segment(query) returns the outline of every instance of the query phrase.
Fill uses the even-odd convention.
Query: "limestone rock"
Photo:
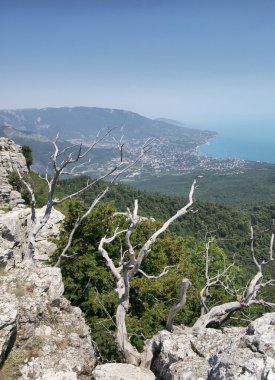
[[[41,231],[36,240],[35,255],[36,260],[25,262],[21,262],[27,242],[27,234],[30,217],[30,209],[16,209],[0,215],[0,261],[2,258],[2,265],[0,275],[1,290],[0,305],[0,357],[2,361],[6,359],[0,373],[0,378],[7,380],[27,380],[31,378],[37,380],[53,379],[80,380],[90,379],[92,371],[95,367],[96,355],[90,336],[90,331],[79,309],[71,306],[70,302],[63,297],[64,286],[62,280],[61,272],[59,268],[45,266],[39,259],[49,259],[48,252],[55,249],[55,244],[48,240],[53,237],[58,237],[60,223],[65,216],[54,209],[48,224]],[[38,216],[43,213],[43,210],[38,210]]]
[[[65,219],[63,214],[58,210],[52,209],[50,217],[47,223],[40,231],[36,237],[35,242],[36,240],[34,259],[43,261],[43,260],[47,261],[50,255],[54,252],[56,248],[56,244],[49,240],[59,237],[60,223]],[[45,209],[46,207],[37,210],[37,219],[41,218],[44,214]]]
[[[0,214],[0,263],[7,262],[11,265],[21,262],[26,249],[28,229],[29,228],[31,211],[27,209],[16,208],[9,212]],[[48,260],[49,254],[53,253],[57,246],[49,240],[58,236],[60,224],[64,218],[63,214],[53,208],[50,218],[48,222],[37,235],[36,240],[35,252],[34,259],[39,260]],[[45,209],[37,209],[37,216],[41,217]]]
[[[5,380],[11,380],[16,379],[20,380],[39,379],[90,379],[95,365],[96,358],[95,351],[90,336],[90,331],[84,320],[80,309],[72,306],[63,296],[64,286],[62,282],[61,272],[59,268],[45,267],[39,262],[33,262],[33,264],[17,266],[1,277],[1,289],[7,300],[15,299],[17,307],[14,311],[13,303],[4,302],[0,303],[5,311],[0,319],[3,326],[16,326],[16,339],[13,347],[0,372],[0,377],[5,375]],[[6,375],[7,368],[14,357],[21,359],[14,365],[10,376]],[[5,333],[5,340],[9,338],[6,331],[2,329]],[[3,348],[2,354],[4,358],[5,352]],[[0,333],[0,343],[2,337]]]
[[[25,158],[21,152],[21,147],[8,138],[0,137],[0,208],[12,208],[19,204],[24,203],[19,192],[13,190],[11,185],[9,183],[9,174],[17,168],[22,171],[27,171],[26,162]]]
[[[6,356],[12,347],[14,343],[16,336],[17,329],[17,325],[18,307],[16,297],[7,295],[2,293],[0,296],[0,366],[1,366]]]
[[[93,375],[95,380],[151,380],[155,380],[156,378],[154,374],[149,370],[143,369],[130,364],[114,363],[107,363],[109,364],[100,365],[95,368]]]
[[[25,171],[25,160],[18,146],[8,139],[0,139],[0,207],[16,207],[7,212],[0,212],[0,289],[0,379],[9,380],[78,380],[91,379],[91,375],[95,366],[96,358],[95,350],[91,340],[89,328],[86,324],[80,309],[72,306],[63,296],[64,286],[62,280],[61,272],[59,268],[45,266],[44,261],[49,259],[49,254],[56,250],[56,245],[50,240],[59,236],[60,222],[64,219],[64,215],[58,211],[53,209],[49,220],[36,236],[34,260],[22,261],[28,242],[28,233],[30,226],[30,209],[20,207],[19,193],[12,190],[8,182],[8,174],[17,166]],[[45,209],[37,209],[37,218],[41,218],[44,213]]]
[[[171,333],[163,331],[155,337],[155,343],[159,351],[155,357],[153,362],[152,369],[160,379],[171,380],[225,380],[229,379],[236,380],[257,379],[270,380],[275,380],[275,313],[269,313],[258,319],[250,324],[247,329],[243,328],[226,328],[219,330],[209,328],[204,330],[198,335],[194,334],[192,328],[177,328],[175,332]]]
[[[271,380],[275,380],[275,313],[269,313],[253,322],[249,325],[245,334],[240,338],[235,340],[235,342],[222,351],[218,352],[211,359],[212,368],[209,374],[210,378],[222,380],[230,379],[251,380],[259,380],[257,379]]]

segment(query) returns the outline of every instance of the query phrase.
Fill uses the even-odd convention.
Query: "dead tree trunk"
[[[173,322],[175,317],[178,312],[178,311],[182,309],[186,303],[186,295],[188,287],[192,284],[191,283],[188,279],[183,279],[181,285],[180,289],[179,302],[173,306],[172,307],[170,310],[167,320],[166,325],[166,329],[170,332],[174,331],[173,330]]]
[[[103,237],[100,242],[99,247],[99,251],[105,260],[106,264],[116,279],[117,283],[116,291],[118,298],[118,304],[116,314],[116,338],[118,350],[123,353],[126,362],[129,364],[139,365],[148,367],[153,355],[153,346],[151,341],[146,343],[144,352],[140,354],[131,343],[128,336],[126,324],[126,315],[128,311],[130,299],[130,281],[138,272],[147,278],[154,279],[160,278],[167,273],[170,267],[166,267],[161,274],[154,276],[147,275],[141,268],[142,263],[144,259],[149,252],[152,245],[160,235],[168,229],[171,223],[180,217],[185,215],[192,210],[193,200],[193,196],[196,186],[196,178],[193,182],[189,195],[189,202],[152,234],[139,251],[136,253],[131,241],[132,234],[145,218],[138,216],[138,202],[136,199],[133,212],[116,213],[125,216],[130,222],[130,227],[126,230],[120,231],[116,231],[113,236],[109,238]],[[114,241],[117,236],[125,233],[125,243],[129,256],[127,261],[123,255],[118,266],[115,265],[108,252],[104,246]],[[187,287],[190,285],[190,280],[184,279],[181,290],[181,295],[179,303],[173,307],[169,315],[168,326],[172,327],[173,320],[178,310],[185,304]]]

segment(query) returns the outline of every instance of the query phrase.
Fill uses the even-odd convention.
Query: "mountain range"
[[[161,138],[168,138],[172,141],[185,140],[191,143],[197,142],[202,144],[207,139],[216,135],[212,132],[199,130],[177,125],[168,121],[155,120],[145,117],[133,112],[123,110],[88,107],[75,107],[73,108],[64,107],[60,108],[27,109],[9,110],[0,110],[0,126],[11,126],[16,129],[22,131],[28,131],[48,137],[49,139],[53,139],[59,131],[61,137],[66,140],[79,139],[88,139],[96,135],[99,130],[107,128],[116,128],[114,135],[121,135],[121,128],[126,139],[145,139],[149,137]]]
[[[17,144],[31,146],[33,153],[34,162],[33,169],[37,171],[44,171],[53,150],[52,142],[58,132],[60,137],[60,147],[63,148],[73,143],[83,142],[85,144],[89,143],[97,134],[101,130],[112,129],[112,136],[119,138],[123,135],[126,142],[125,150],[128,146],[137,149],[147,138],[157,138],[156,144],[158,149],[153,153],[157,156],[163,156],[170,157],[176,150],[184,152],[196,149],[197,145],[202,145],[216,134],[212,132],[199,130],[177,125],[173,122],[151,119],[132,112],[123,110],[88,107],[78,107],[72,108],[64,107],[62,108],[26,109],[14,110],[0,110],[0,136],[12,138]],[[104,146],[93,150],[93,161],[101,166],[115,156],[113,138],[104,140]]]

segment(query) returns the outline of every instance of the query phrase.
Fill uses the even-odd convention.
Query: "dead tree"
[[[137,252],[132,244],[131,239],[132,234],[145,218],[138,216],[138,202],[136,199],[133,212],[129,210],[125,213],[116,213],[123,216],[130,221],[130,225],[127,230],[115,231],[114,235],[108,238],[104,236],[101,240],[99,246],[99,251],[104,259],[106,264],[116,279],[116,291],[118,299],[118,304],[116,312],[116,341],[118,349],[124,356],[126,363],[138,366],[148,366],[152,358],[152,348],[149,341],[144,347],[144,351],[141,355],[132,344],[129,339],[125,320],[130,304],[130,283],[134,276],[139,273],[147,278],[152,278],[157,279],[168,273],[170,267],[164,268],[163,272],[156,276],[151,276],[145,273],[141,268],[143,261],[150,251],[151,247],[159,236],[165,232],[174,221],[192,211],[193,197],[197,182],[197,177],[193,182],[190,190],[188,203],[169,219],[157,230],[151,235],[138,252]],[[119,235],[124,235],[128,255],[123,254],[117,267],[109,254],[107,246],[115,240]],[[188,287],[190,283],[189,279],[184,279],[179,304],[172,308],[171,312],[168,319],[168,326],[172,325],[175,314],[183,305],[185,301],[186,293]]]
[[[145,218],[138,216],[138,203],[136,200],[133,212],[129,210],[125,213],[115,213],[125,217],[130,221],[130,225],[126,230],[116,231],[110,238],[104,237],[100,240],[99,251],[104,259],[106,264],[116,279],[116,291],[118,299],[118,304],[116,312],[116,341],[119,351],[122,352],[127,363],[145,367],[149,367],[153,357],[153,353],[156,348],[156,342],[153,338],[145,342],[143,352],[139,353],[129,340],[125,319],[130,305],[130,287],[131,281],[135,275],[139,273],[149,279],[156,279],[161,277],[169,271],[169,267],[164,268],[163,272],[156,276],[146,274],[141,268],[143,260],[149,253],[152,245],[156,240],[170,225],[174,221],[180,217],[185,215],[192,210],[194,189],[196,188],[196,178],[192,185],[189,196],[189,202],[181,209],[163,224],[161,228],[154,232],[144,244],[141,249],[136,252],[136,248],[132,245],[131,238],[132,234]],[[274,233],[271,235],[268,260],[260,262],[256,258],[254,250],[254,239],[253,228],[251,228],[251,256],[258,271],[249,282],[245,289],[236,289],[230,276],[230,271],[234,263],[228,265],[222,270],[213,276],[210,276],[209,267],[210,263],[209,254],[210,247],[213,240],[212,238],[206,240],[205,265],[205,278],[206,282],[200,293],[201,315],[194,324],[193,329],[194,333],[197,334],[212,323],[221,323],[228,319],[234,312],[251,305],[258,304],[267,306],[275,309],[275,304],[267,302],[260,298],[260,290],[270,285],[275,285],[275,279],[264,281],[264,268],[275,261],[273,254]],[[173,321],[177,312],[186,304],[187,290],[191,283],[190,279],[183,279],[181,285],[179,299],[177,303],[171,308],[167,319],[166,328],[169,332],[173,330]],[[108,251],[108,245],[121,235],[125,236],[125,243],[128,254],[126,259],[125,253],[121,255],[120,263],[116,266]],[[220,286],[224,288],[226,292],[233,300],[210,308],[206,305],[210,294],[210,288]]]
[[[203,315],[209,312],[209,307],[207,306],[207,302],[211,296],[210,292],[210,288],[219,286],[222,284],[227,292],[231,295],[237,294],[236,288],[231,291],[229,285],[232,282],[229,274],[231,269],[234,265],[234,262],[224,268],[224,270],[215,274],[214,276],[210,276],[211,254],[210,256],[211,245],[215,242],[215,238],[212,236],[212,232],[207,231],[205,235],[205,250],[204,254],[205,264],[204,270],[205,284],[201,290],[199,295],[200,299],[201,315]],[[225,287],[225,283],[227,284]]]
[[[275,303],[268,302],[260,298],[260,291],[267,286],[275,285],[275,279],[264,281],[264,268],[269,265],[275,262],[275,258],[273,256],[274,234],[273,232],[271,235],[268,256],[267,260],[259,261],[256,257],[254,249],[254,234],[253,227],[251,227],[251,233],[250,237],[251,247],[251,257],[256,267],[257,271],[248,284],[242,292],[238,291],[230,286],[230,278],[226,275],[232,264],[228,266],[223,272],[208,280],[205,286],[200,292],[201,304],[206,308],[206,313],[204,313],[198,318],[193,327],[194,332],[197,333],[212,323],[216,323],[220,324],[227,320],[233,313],[248,306],[257,304],[270,307],[275,310]],[[217,285],[222,286],[225,290],[234,300],[220,305],[215,306],[209,310],[207,308],[205,304],[205,295],[209,288]]]
[[[70,146],[60,150],[58,144],[58,134],[53,142],[54,150],[51,161],[51,174],[50,176],[47,169],[43,179],[46,181],[48,189],[47,202],[42,218],[37,218],[35,197],[34,192],[29,183],[24,179],[19,171],[17,171],[19,176],[31,195],[31,223],[28,238],[28,249],[24,256],[24,260],[32,260],[35,250],[35,239],[40,230],[45,226],[49,219],[54,206],[59,204],[74,197],[79,196],[93,187],[98,182],[105,179],[111,178],[108,184],[103,191],[97,194],[87,213],[77,220],[67,245],[61,255],[57,264],[60,265],[61,261],[68,258],[67,251],[70,246],[73,235],[78,226],[81,224],[109,190],[110,186],[121,176],[140,160],[145,153],[151,148],[152,140],[147,140],[141,148],[139,153],[134,159],[126,161],[121,160],[124,143],[121,142],[119,159],[115,165],[108,170],[101,176],[95,180],[89,179],[84,187],[77,191],[60,199],[54,197],[57,184],[61,176],[65,174],[74,176],[84,174],[83,166],[90,161],[85,161],[90,151],[110,134],[112,130],[109,130],[102,135],[99,133],[95,140],[87,147],[83,147],[83,144]]]

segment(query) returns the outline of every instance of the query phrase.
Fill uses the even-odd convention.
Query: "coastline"
[[[243,132],[238,135],[232,132],[228,131],[226,132],[220,132],[215,136],[209,139],[205,144],[201,145],[196,148],[198,155],[220,159],[238,160],[262,163],[275,164],[274,146],[271,139],[267,137],[265,141],[260,131],[258,132],[261,138],[257,138],[257,134],[250,134]]]

